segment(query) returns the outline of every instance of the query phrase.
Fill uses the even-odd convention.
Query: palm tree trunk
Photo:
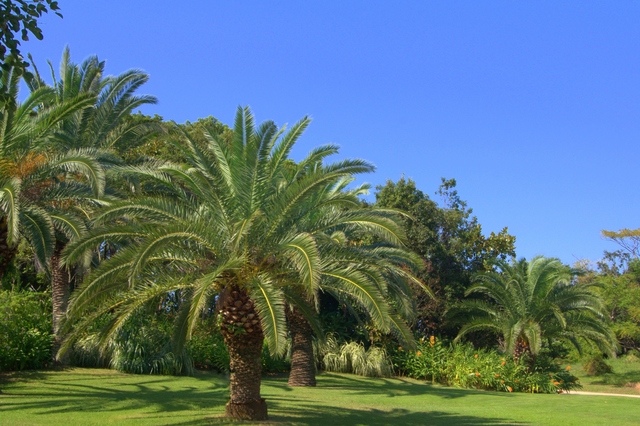
[[[262,351],[264,337],[259,320],[252,301],[244,290],[233,287],[224,289],[218,300],[219,314],[222,318],[221,331],[230,356],[230,400],[226,406],[226,416],[234,419],[249,420],[267,420],[267,406],[264,398],[261,398],[260,391],[262,368]]]
[[[8,269],[8,267],[15,257],[16,253],[16,247],[10,247],[8,241],[9,232],[6,217],[3,217],[0,221],[0,281]]]
[[[52,351],[54,358],[55,358],[63,338],[60,331],[61,324],[66,312],[70,294],[69,274],[67,269],[60,264],[62,251],[65,245],[58,241],[55,246],[51,259],[52,295],[53,317],[53,327],[54,339]]]
[[[297,308],[286,310],[288,325],[292,340],[292,352],[291,369],[288,382],[289,386],[309,387],[316,386],[316,376],[315,359],[313,351],[313,345],[312,341],[313,331],[309,323]]]
[[[523,355],[528,353],[530,357],[529,360],[531,360],[531,348],[530,348],[528,343],[523,339],[519,338],[513,351],[513,358],[518,362]]]

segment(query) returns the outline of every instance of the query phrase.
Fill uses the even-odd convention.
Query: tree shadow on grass
[[[105,420],[113,416],[124,417],[128,420],[144,419],[148,421],[157,418],[157,423],[178,425],[225,424],[230,422],[222,417],[229,393],[228,382],[224,376],[209,373],[199,374],[194,378],[176,382],[176,378],[169,376],[146,376],[124,375],[108,371],[93,370],[90,374],[66,374],[42,372],[21,373],[0,398],[0,413],[24,410],[43,420],[48,416],[76,412],[105,413]],[[509,423],[507,419],[464,416],[442,411],[428,411],[418,407],[400,408],[391,406],[387,409],[341,406],[322,396],[324,389],[337,397],[348,394],[366,402],[366,396],[387,398],[422,395],[445,399],[458,398],[484,392],[434,386],[419,382],[396,379],[369,379],[350,375],[324,374],[318,377],[318,388],[298,392],[286,385],[286,377],[265,378],[263,390],[271,414],[268,424],[353,425],[384,425],[393,424],[416,425],[445,425],[452,424],[491,425]],[[491,392],[498,397],[510,395]]]
[[[318,376],[318,389],[332,389],[346,391],[356,395],[382,395],[392,397],[424,395],[430,394],[447,399],[460,398],[479,394],[499,397],[510,398],[514,395],[504,392],[489,391],[446,387],[410,379],[396,378],[391,379],[379,378],[375,379],[352,375],[329,373],[324,373]],[[287,391],[294,389],[287,386],[286,380],[268,380],[268,385]]]
[[[96,374],[79,377],[51,376],[45,372],[39,375],[27,374],[20,374],[20,379],[15,379],[13,384],[4,391],[0,398],[1,403],[0,412],[23,410],[29,410],[39,415],[57,414],[71,412],[98,412],[139,411],[147,413],[155,411],[165,414],[189,410],[208,410],[224,406],[228,399],[228,385],[220,381],[212,381],[204,386],[195,382],[190,386],[176,386],[174,376],[142,376],[130,375]],[[35,381],[41,382],[41,386],[33,387],[26,384]]]
[[[412,411],[405,409],[397,408],[387,411],[375,409],[347,409],[337,406],[306,404],[297,404],[296,408],[281,408],[277,402],[268,401],[269,409],[269,421],[257,423],[247,422],[233,422],[220,416],[216,417],[210,417],[186,422],[170,423],[175,426],[186,426],[206,424],[224,424],[228,423],[241,424],[290,425],[346,425],[369,425],[373,426],[396,425],[420,426],[425,425],[443,426],[454,425],[480,425],[485,426],[511,424],[528,424],[526,423],[515,423],[510,419],[489,418],[455,414],[438,411]]]

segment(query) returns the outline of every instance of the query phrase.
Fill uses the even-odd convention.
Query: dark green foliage
[[[585,372],[589,375],[596,376],[600,376],[606,374],[613,373],[613,369],[610,365],[606,363],[602,355],[601,354],[597,354],[587,358],[583,363],[583,368]]]
[[[409,213],[412,217],[404,221],[410,248],[424,259],[425,265],[418,277],[430,287],[437,297],[433,299],[422,292],[415,291],[418,313],[418,317],[414,328],[422,335],[441,334],[455,335],[455,330],[443,322],[443,313],[449,305],[462,299],[465,291],[470,285],[472,275],[477,272],[484,271],[488,262],[514,256],[515,237],[509,234],[506,228],[496,234],[492,232],[487,238],[483,235],[481,226],[465,201],[461,200],[456,190],[456,180],[442,178],[442,183],[436,194],[442,198],[442,204],[438,204],[417,188],[414,181],[403,178],[396,183],[389,181],[383,186],[377,187],[376,206],[399,209]]]
[[[118,371],[137,374],[188,375],[193,373],[192,360],[184,351],[180,354],[174,354],[171,339],[171,323],[160,315],[149,315],[141,312],[129,318],[126,323],[119,331],[113,342],[111,366]]]
[[[263,345],[262,356],[262,370],[263,374],[272,374],[288,372],[290,370],[291,364],[290,357],[286,356],[275,356],[270,353],[268,345],[266,343]]]
[[[229,373],[230,360],[228,352],[217,324],[216,317],[212,316],[204,320],[196,326],[192,336],[187,345],[187,352],[193,360],[193,364],[195,368],[203,370],[212,370],[222,373]],[[275,357],[270,354],[267,346],[265,344],[262,354],[262,369],[263,373],[268,374],[279,373],[288,371],[290,367],[290,359],[287,357]]]
[[[197,325],[187,346],[187,350],[193,361],[195,368],[205,370],[212,369],[220,373],[229,371],[229,355],[222,336],[218,327],[215,317],[211,316]]]
[[[173,351],[171,339],[171,321],[170,316],[163,312],[148,313],[141,310],[133,315],[126,321],[113,340],[107,343],[101,348],[100,335],[98,331],[112,320],[112,316],[107,314],[98,318],[93,326],[87,330],[86,334],[75,342],[69,354],[70,365],[103,368],[110,367],[122,372],[137,374],[187,375],[193,374],[193,363],[190,356],[186,351],[176,355]]]
[[[23,60],[20,50],[20,40],[29,41],[29,33],[39,40],[43,40],[43,34],[38,25],[37,19],[50,10],[60,17],[58,2],[53,0],[1,0],[0,5],[0,76],[13,68],[13,72],[23,74],[30,63]],[[15,99],[6,91],[7,87],[2,87],[0,94],[0,105],[13,104]],[[15,38],[19,33],[19,39]]]
[[[18,245],[15,257],[10,264],[0,280],[0,289],[16,291],[25,291],[40,292],[45,291],[49,284],[47,276],[45,272],[36,270],[33,252],[25,240],[22,240]]]
[[[46,367],[51,359],[51,346],[53,337],[51,333],[51,300],[50,295],[42,293],[0,291],[0,370],[13,370],[36,369]]]
[[[423,339],[419,342],[417,351],[405,351],[400,347],[393,355],[394,365],[400,373],[409,377],[435,382],[451,386],[511,392],[552,393],[580,388],[577,378],[542,352],[533,362],[525,356],[518,360],[491,350],[474,349],[471,344],[451,345],[437,338],[430,339]]]
[[[623,351],[640,350],[640,259],[630,259],[624,273],[615,273],[608,269],[602,270],[598,276],[591,276],[586,280],[594,280],[600,284],[598,291],[602,297],[605,305],[605,310],[611,322],[611,326],[618,340]]]

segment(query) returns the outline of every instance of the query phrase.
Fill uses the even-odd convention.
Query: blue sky
[[[456,178],[460,195],[474,210],[486,234],[507,227],[516,238],[517,256],[553,255],[570,264],[579,259],[599,260],[603,251],[617,248],[600,237],[600,229],[639,228],[640,75],[640,2],[392,1],[272,1],[90,1],[68,0],[59,2],[65,19],[47,15],[41,22],[45,40],[23,43],[23,52],[31,52],[42,72],[50,59],[57,69],[64,45],[70,45],[73,61],[80,62],[91,53],[107,61],[107,73],[117,74],[134,67],[150,73],[150,81],[141,92],[158,96],[159,104],[142,110],[179,122],[212,116],[231,124],[237,105],[250,105],[259,121],[269,119],[292,124],[308,113],[314,120],[293,155],[299,158],[318,145],[331,142],[341,145],[340,157],[361,157],[374,163],[378,171],[359,179],[376,185],[405,176],[414,179],[420,189],[434,198],[441,177]]]

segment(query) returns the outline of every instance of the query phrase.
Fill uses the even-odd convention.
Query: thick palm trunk
[[[70,292],[69,275],[67,269],[60,264],[62,251],[64,246],[61,242],[57,242],[51,259],[52,295],[53,317],[53,331],[54,335],[53,352],[54,358],[61,344],[63,336],[60,331],[62,321],[66,313]]]
[[[303,387],[316,386],[315,367],[315,362],[312,339],[313,331],[309,323],[299,310],[295,308],[292,310],[287,308],[287,321],[292,340],[291,369],[288,382],[288,386],[298,386]]]
[[[258,317],[252,302],[244,291],[235,287],[225,289],[218,300],[219,313],[222,317],[221,331],[230,356],[230,400],[226,406],[226,416],[231,418],[245,420],[267,420],[267,404],[260,394],[261,376],[262,372],[261,357],[264,337]]]
[[[16,253],[16,247],[10,247],[8,243],[8,237],[9,235],[8,224],[5,216],[0,221],[0,281],[8,269],[8,267],[15,257]]]
[[[527,342],[522,339],[518,339],[514,351],[514,359],[518,362],[522,356],[528,355],[527,360],[529,370],[533,371],[535,364],[536,356],[532,352],[530,346]]]

